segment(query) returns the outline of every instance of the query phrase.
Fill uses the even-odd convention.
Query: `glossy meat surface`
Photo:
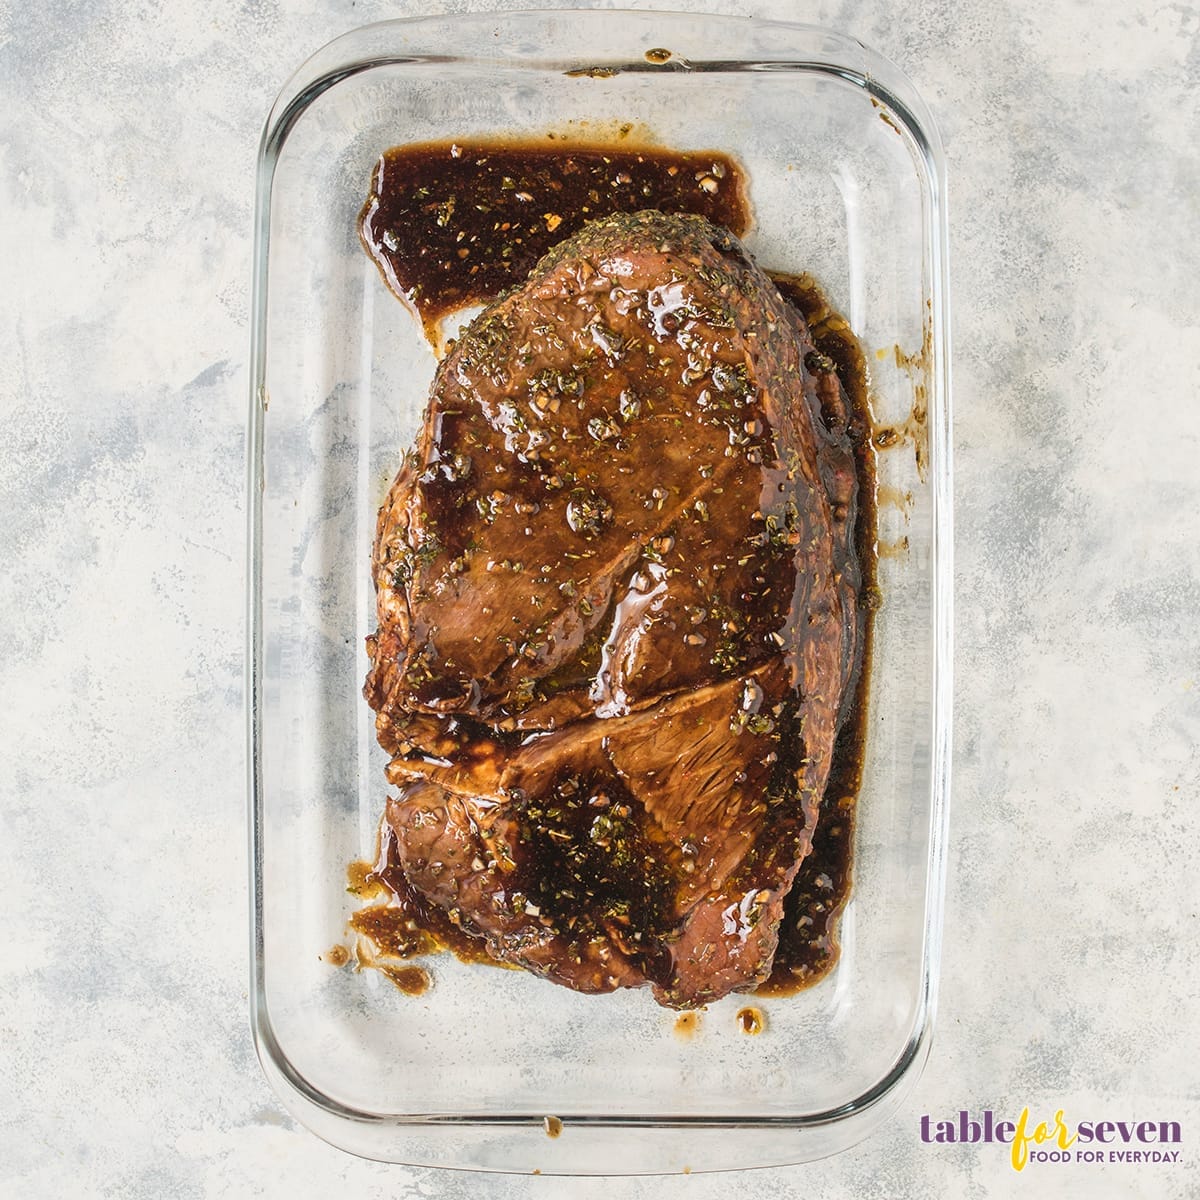
[[[853,550],[856,480],[841,386],[799,317],[730,235],[700,219],[649,212],[596,221],[546,255],[526,281],[480,314],[439,366],[422,431],[380,511],[374,566],[379,621],[366,688],[397,792],[386,812],[408,882],[499,958],[585,992],[651,983],[661,1003],[686,1008],[759,983],[770,970],[784,895],[810,846],[855,650],[858,574]]]

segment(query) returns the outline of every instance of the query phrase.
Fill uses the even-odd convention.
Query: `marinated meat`
[[[784,899],[811,843],[860,632],[854,535],[857,486],[845,398],[831,362],[816,351],[806,325],[731,235],[700,218],[645,212],[597,220],[544,256],[525,283],[494,302],[470,325],[439,366],[422,430],[380,512],[374,558],[378,622],[365,689],[397,792],[386,813],[407,884],[503,961],[587,993],[650,984],[661,1004],[690,1008],[760,983],[770,972]]]

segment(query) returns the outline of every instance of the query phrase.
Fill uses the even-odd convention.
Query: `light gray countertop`
[[[1193,4],[919,0],[873,4],[683,3],[674,7],[801,19],[854,34],[901,65],[936,112],[950,174],[957,526],[956,735],[945,941],[938,1031],[926,1074],[905,1107],[868,1143],[825,1163],[737,1176],[562,1183],[405,1169],[356,1160],[320,1143],[284,1114],[258,1069],[248,1029],[242,695],[245,412],[254,165],[260,124],[285,75],[330,37],[362,23],[417,11],[413,4],[316,0],[150,6],[123,0],[0,6],[0,391],[6,443],[0,458],[0,898],[0,1197],[476,1196],[807,1197],[1195,1196],[1200,1193],[1200,688],[1200,403],[1200,12]],[[923,1145],[919,1117],[990,1109],[1011,1119],[1027,1105],[1038,1118],[1180,1121],[1181,1162],[1008,1166],[1005,1147]]]

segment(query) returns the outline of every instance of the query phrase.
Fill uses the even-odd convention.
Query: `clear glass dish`
[[[837,1152],[869,1134],[913,1086],[929,1050],[939,949],[950,720],[950,466],[944,175],[938,139],[926,109],[899,71],[857,42],[816,28],[735,18],[604,11],[553,12],[390,21],[339,38],[306,63],[282,91],[266,126],[259,161],[250,455],[249,730],[254,1035],[265,1072],[289,1110],[325,1140],[362,1156],[411,1164],[572,1174],[698,1171],[797,1163]],[[738,996],[710,1006],[686,1042],[646,991],[583,997],[523,973],[466,965],[445,954],[428,961],[436,985],[422,997],[405,996],[377,971],[336,970],[320,956],[344,936],[356,900],[346,892],[346,864],[371,855],[387,784],[361,688],[374,612],[368,564],[378,505],[419,423],[435,362],[412,316],[388,294],[357,240],[355,223],[377,155],[392,144],[561,130],[583,140],[627,121],[671,148],[725,150],[747,168],[756,225],[745,242],[767,269],[813,273],[862,339],[872,369],[871,398],[879,448],[879,579],[864,782],[858,806],[853,889],[840,924],[841,960],[821,984],[789,998],[755,1000],[768,1025],[756,1038],[737,1029]],[[655,48],[672,51],[666,64],[645,58]]]

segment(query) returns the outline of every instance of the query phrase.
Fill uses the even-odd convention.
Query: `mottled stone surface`
[[[1200,14],[1193,4],[914,0],[798,6],[761,0],[739,10],[805,20],[854,33],[904,67],[939,116],[951,174],[957,474],[957,737],[940,1025],[928,1071],[904,1109],[870,1142],[829,1162],[738,1177],[572,1183],[582,1197],[1195,1196],[1200,1190],[1199,814],[1200,424],[1200,159]],[[246,1018],[244,791],[242,760],[243,425],[247,385],[252,192],[257,135],[271,99],[292,67],[336,33],[416,6],[307,0],[150,6],[126,0],[40,5],[0,2],[0,402],[6,444],[0,458],[0,797],[0,1195],[93,1197],[560,1196],[563,1183],[407,1170],[356,1160],[320,1143],[283,1114],[256,1066]],[[1038,1167],[1015,1176],[999,1147],[925,1147],[917,1137],[918,1116],[987,1108],[1014,1117],[1025,1104],[1042,1117],[1181,1120],[1182,1164]]]

